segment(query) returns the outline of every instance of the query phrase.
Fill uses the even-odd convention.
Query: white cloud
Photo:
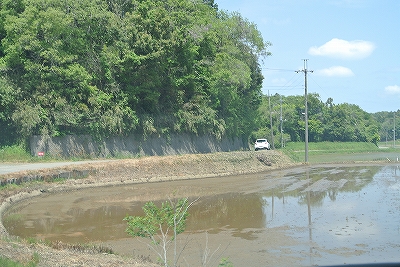
[[[352,41],[348,41],[340,39],[335,38],[318,47],[314,46],[309,49],[308,53],[312,55],[319,56],[325,56],[337,58],[350,59],[359,59],[367,57],[372,53],[376,46],[371,42],[359,40]]]
[[[354,74],[351,69],[341,66],[334,66],[329,68],[318,70],[317,69],[316,74],[323,76],[330,76],[328,77],[338,76],[343,77],[354,76]]]
[[[399,94],[400,96],[400,86],[396,85],[391,85],[393,86],[389,86],[385,87],[385,92],[387,92],[389,94]]]

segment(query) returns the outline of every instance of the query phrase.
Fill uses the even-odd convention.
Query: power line
[[[283,69],[269,68],[260,68],[263,70],[278,71],[293,72],[296,70]]]
[[[297,87],[300,87],[299,84],[294,84],[300,79],[299,77],[295,72],[294,74],[284,85],[270,86],[263,86],[266,88],[281,88],[279,89],[274,89],[275,91],[288,90],[292,90]]]

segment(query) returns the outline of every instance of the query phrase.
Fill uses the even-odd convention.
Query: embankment
[[[29,181],[28,177],[39,177],[43,182],[35,182],[23,183],[17,187],[9,186],[0,191],[0,197],[1,203],[0,214],[16,202],[42,194],[55,193],[66,190],[77,190],[81,188],[117,185],[122,184],[156,182],[183,179],[192,179],[263,172],[277,169],[288,168],[296,165],[287,157],[278,151],[239,151],[237,152],[222,152],[207,154],[192,154],[169,156],[158,156],[119,160],[107,162],[94,162],[76,165],[70,165],[57,168],[48,168],[32,171],[25,171],[3,175],[0,179],[11,181]],[[66,246],[59,246],[63,248],[52,248],[39,243],[29,244],[9,236],[2,223],[1,226],[0,255],[22,262],[29,262],[34,254],[39,255],[39,266],[156,266],[148,262],[139,259],[125,258],[116,255],[106,254],[97,254],[93,252],[72,250]]]

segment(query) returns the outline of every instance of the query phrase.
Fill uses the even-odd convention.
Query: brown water
[[[372,262],[400,262],[400,171],[397,165],[382,166],[322,166],[307,167],[261,174],[122,186],[69,191],[54,195],[48,194],[15,205],[4,217],[4,224],[11,234],[19,236],[78,243],[100,243],[111,247],[120,254],[156,257],[140,239],[129,238],[125,232],[126,224],[122,219],[127,215],[142,215],[141,207],[148,201],[159,203],[172,195],[179,197],[201,198],[191,207],[186,232],[180,236],[180,242],[189,241],[182,258],[181,265],[199,266],[201,253],[208,249],[215,253],[212,266],[216,266],[221,258],[229,258],[235,266],[258,266],[319,265]]]

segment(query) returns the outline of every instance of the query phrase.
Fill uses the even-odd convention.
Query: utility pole
[[[395,118],[396,112],[394,112],[393,121],[393,148],[395,148],[395,140],[396,134],[395,129],[396,131],[395,124]]]
[[[281,148],[285,147],[284,146],[283,141],[283,124],[282,109],[282,95],[280,95],[280,124],[281,140]]]
[[[273,126],[272,119],[272,113],[270,99],[269,89],[268,91],[268,101],[269,105],[270,117],[270,123],[271,139],[271,148],[274,149],[275,149],[274,144]]]
[[[297,73],[302,72],[304,72],[305,78],[305,119],[305,161],[307,164],[308,160],[308,104],[307,85],[307,73],[310,72],[312,73],[314,71],[311,71],[307,70],[307,63],[308,59],[303,59],[304,63],[304,69],[302,70],[296,71]]]

